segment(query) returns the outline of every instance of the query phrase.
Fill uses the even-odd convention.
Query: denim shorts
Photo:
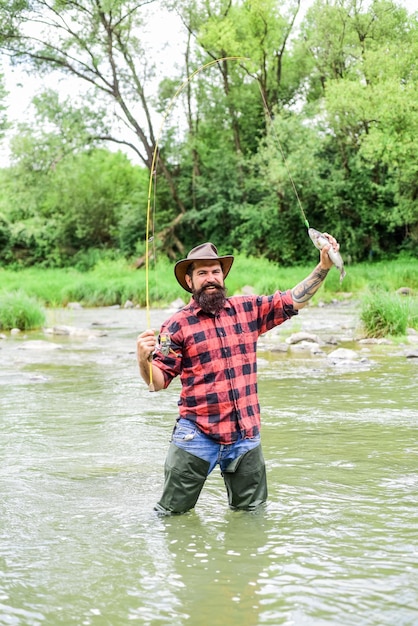
[[[233,460],[246,452],[260,445],[260,435],[250,438],[243,439],[240,435],[237,441],[230,444],[221,444],[215,441],[200,430],[197,425],[187,419],[179,418],[173,432],[172,439],[173,443],[179,447],[200,458],[209,462],[209,466],[208,475],[218,463],[222,472]]]

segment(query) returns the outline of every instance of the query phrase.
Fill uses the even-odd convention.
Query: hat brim
[[[211,257],[202,257],[198,259],[184,259],[177,262],[174,268],[174,272],[177,280],[182,287],[188,292],[192,293],[192,289],[187,285],[185,278],[189,266],[196,261],[207,261],[211,262],[218,261],[220,262],[223,270],[224,279],[226,278],[230,270],[234,260],[234,256],[230,255],[222,256],[217,258]]]

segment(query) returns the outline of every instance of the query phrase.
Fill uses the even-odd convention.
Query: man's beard
[[[198,290],[193,290],[193,296],[196,302],[204,312],[209,313],[218,314],[223,307],[226,300],[226,288],[212,283]],[[206,289],[208,286],[212,286],[216,288],[216,291],[211,291],[207,292]]]

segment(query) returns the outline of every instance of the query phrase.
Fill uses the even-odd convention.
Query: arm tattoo
[[[317,292],[322,283],[325,279],[327,275],[329,270],[324,269],[316,268],[309,276],[296,286],[292,289],[292,295],[294,302],[301,303],[305,302],[311,299],[313,295]]]

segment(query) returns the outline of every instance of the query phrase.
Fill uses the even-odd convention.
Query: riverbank
[[[85,307],[121,305],[131,301],[135,306],[144,307],[147,303],[147,285],[149,289],[149,302],[152,307],[165,307],[179,298],[185,298],[185,293],[175,280],[173,274],[173,264],[162,258],[150,266],[148,276],[144,269],[137,270],[124,259],[100,262],[88,271],[82,272],[72,268],[54,269],[37,267],[14,270],[0,267],[0,294],[19,291],[36,298],[44,307],[62,307],[71,302],[79,302]],[[395,293],[401,289],[409,290],[412,295],[418,294],[418,259],[399,260],[346,265],[347,275],[340,284],[339,273],[333,268],[329,273],[323,286],[313,300],[314,304],[336,300],[357,299],[369,291],[380,290],[389,293]],[[226,282],[229,294],[241,293],[249,287],[255,294],[272,293],[277,289],[285,290],[294,286],[312,271],[315,262],[305,266],[283,267],[264,259],[246,257],[238,254]]]
[[[125,308],[181,308],[188,300],[188,296],[173,278],[173,264],[161,260],[148,271],[135,269],[124,260],[98,263],[91,271],[83,272],[72,269],[43,269],[38,267],[16,271],[0,268],[0,331],[15,329],[27,330],[44,327],[45,310],[59,308],[87,308],[109,306],[117,306]],[[311,301],[312,306],[321,306],[336,302],[358,302],[366,337],[405,336],[408,328],[418,329],[418,260],[374,263],[349,266],[343,284],[339,279],[339,273],[333,268],[329,273],[324,284]],[[285,290],[299,283],[312,271],[312,266],[284,268],[271,263],[265,259],[252,259],[238,255],[226,282],[229,294],[257,293],[272,293],[277,289]]]

